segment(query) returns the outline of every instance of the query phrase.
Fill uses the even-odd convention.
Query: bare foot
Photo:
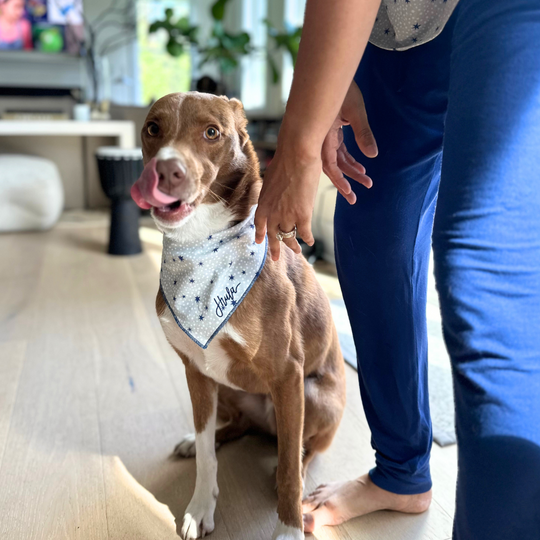
[[[374,484],[368,474],[347,482],[338,482],[320,486],[303,501],[304,524],[305,532],[312,532],[316,528],[326,525],[338,525],[355,517],[361,516],[379,510],[392,510],[407,513],[422,513],[429,508],[432,496],[431,490],[422,494],[410,495],[398,495],[382,489]]]

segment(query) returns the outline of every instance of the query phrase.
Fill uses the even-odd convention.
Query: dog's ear
[[[234,113],[236,126],[239,136],[240,144],[243,149],[249,138],[247,130],[247,123],[248,123],[244,109],[241,101],[235,98],[230,98],[229,103]]]

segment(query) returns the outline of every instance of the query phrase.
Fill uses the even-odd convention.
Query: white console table
[[[94,147],[98,140],[92,145],[87,145],[87,138],[114,138],[120,148],[132,148],[136,146],[135,124],[131,121],[90,121],[86,122],[70,120],[47,121],[19,120],[0,120],[0,153],[22,153],[36,155],[51,159],[56,162],[60,170],[66,194],[66,208],[89,207],[107,201],[100,192],[97,170],[93,156]],[[74,141],[64,143],[58,142],[58,138],[68,137],[82,139],[82,146]]]
[[[135,127],[133,122],[129,121],[90,121],[86,122],[70,120],[47,121],[21,120],[0,120],[0,136],[39,136],[43,135],[56,136],[81,136],[85,137],[96,136],[109,136],[116,137],[121,148],[131,148],[135,146]]]

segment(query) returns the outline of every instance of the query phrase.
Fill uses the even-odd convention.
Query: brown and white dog
[[[330,445],[341,419],[345,403],[345,376],[343,360],[328,301],[311,268],[304,259],[284,246],[278,262],[267,259],[258,279],[216,338],[204,349],[195,344],[177,325],[160,291],[156,300],[157,313],[166,337],[184,363],[193,407],[195,434],[187,435],[176,447],[175,454],[186,457],[196,455],[197,475],[195,490],[184,516],[181,532],[182,539],[200,538],[214,530],[214,513],[218,496],[216,446],[239,437],[252,427],[278,436],[277,492],[279,520],[272,539],[295,540],[304,539],[301,500],[306,468],[315,455]],[[192,92],[167,95],[156,102],[148,114],[142,133],[143,154],[146,167],[155,167],[155,175],[142,174],[131,192],[140,207],[152,208],[152,215],[159,229],[179,242],[202,238],[227,228],[245,219],[257,201],[261,186],[259,164],[246,130],[247,120],[239,100]],[[226,424],[216,430],[217,417]]]

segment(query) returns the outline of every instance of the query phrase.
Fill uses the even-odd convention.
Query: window
[[[151,101],[169,93],[186,91],[190,90],[191,78],[191,60],[189,51],[177,58],[170,56],[166,51],[166,31],[159,31],[153,34],[148,34],[148,26],[156,20],[164,18],[165,11],[168,7],[173,9],[176,17],[189,16],[190,0],[138,0],[137,7],[137,27],[139,50],[139,72],[140,100],[141,104],[147,104]]]
[[[265,49],[267,41],[267,32],[266,27],[263,21],[267,18],[267,0],[244,0],[242,14],[242,28],[250,34],[251,38],[251,43],[257,50],[247,57],[242,58],[241,69],[241,99],[246,110],[259,110],[264,108],[266,104],[267,64]]]
[[[294,29],[303,25],[306,0],[284,0],[285,4],[284,17],[284,24],[286,28],[293,27]],[[291,58],[289,54],[284,54],[282,74],[282,100],[285,104],[288,99],[293,77],[293,68]]]

